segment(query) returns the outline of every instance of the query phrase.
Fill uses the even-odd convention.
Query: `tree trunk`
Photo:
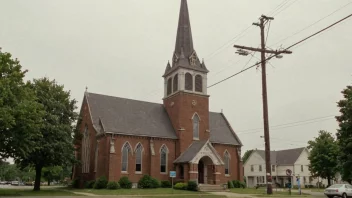
[[[328,187],[331,186],[331,177],[329,176],[327,177],[328,181]]]
[[[48,186],[50,186],[50,182],[51,182],[49,178],[48,180]]]
[[[42,166],[38,165],[37,164],[35,168],[36,170],[35,182],[33,191],[34,190],[35,191],[40,191],[40,184],[41,176]]]

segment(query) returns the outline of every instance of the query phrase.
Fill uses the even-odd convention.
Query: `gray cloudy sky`
[[[37,78],[46,76],[56,80],[70,90],[80,106],[86,85],[93,92],[116,96],[161,103],[163,92],[163,81],[162,77],[167,61],[172,58],[175,40],[180,0],[51,0],[0,0],[0,45],[4,51],[12,53],[29,72],[27,79]],[[324,129],[335,133],[337,125],[332,116],[338,114],[336,103],[342,96],[339,92],[351,82],[351,68],[352,18],[293,49],[293,54],[278,60],[272,60],[268,68],[269,113],[271,126],[281,125],[271,130],[271,145],[273,149],[280,149],[304,146],[307,141],[317,135],[319,129]],[[188,0],[195,48],[199,56],[204,59],[209,71],[208,78],[208,86],[242,69],[251,57],[236,56],[233,44],[247,45],[257,47],[260,41],[258,27],[253,26],[238,40],[229,41],[257,20],[261,14],[268,14],[284,2],[279,10],[273,13],[275,20],[271,23],[267,46],[272,48],[285,47],[338,20],[351,13],[352,3],[311,27],[279,43],[279,41],[304,28],[350,2],[346,0],[252,0]],[[263,148],[262,129],[261,70],[251,69],[238,76],[209,89],[211,111],[220,112],[221,108],[244,144],[243,150],[255,148]],[[249,65],[256,63],[258,59],[252,58]],[[311,122],[297,122],[311,119]],[[219,50],[223,44],[229,44]],[[295,123],[290,125],[282,125],[287,123]]]

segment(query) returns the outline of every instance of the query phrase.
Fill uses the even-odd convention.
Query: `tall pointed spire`
[[[190,57],[194,50],[193,46],[193,42],[191,29],[189,13],[188,9],[187,0],[181,0],[181,4],[180,9],[178,26],[177,33],[175,49],[175,53],[178,55],[181,55],[181,50],[183,47],[183,52],[185,56],[186,57]]]

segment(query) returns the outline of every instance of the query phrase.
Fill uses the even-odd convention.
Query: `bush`
[[[120,187],[119,183],[112,181],[110,182],[108,182],[107,187],[107,189],[114,190],[115,189],[119,189]]]
[[[74,178],[76,179],[72,180],[71,184],[72,188],[79,188],[79,184],[80,180],[79,178]]]
[[[132,187],[132,182],[127,178],[129,177],[123,176],[125,177],[121,177],[118,183],[119,183],[121,188],[126,189],[131,189]]]
[[[230,181],[228,181],[228,188],[231,189],[229,188],[234,188],[234,186],[232,182]]]
[[[181,182],[176,184],[175,183],[174,189],[181,190],[187,190],[187,186],[188,188],[187,183],[183,183]]]
[[[194,181],[188,181],[187,188],[188,190],[193,191],[198,191],[198,186],[196,182]]]
[[[158,180],[148,175],[144,175],[139,181],[138,184],[138,188],[156,188],[160,187],[160,184]]]
[[[242,182],[238,182],[240,183],[240,188],[244,188],[242,189],[246,188],[246,183]]]
[[[240,188],[241,186],[240,181],[236,180],[233,180],[233,184],[234,188]]]
[[[91,181],[86,181],[85,184],[85,188],[90,189],[92,189],[94,187],[95,181],[93,180]]]
[[[108,184],[107,178],[105,176],[101,176],[103,177],[98,178],[94,184],[93,188],[96,189],[105,189],[107,186],[107,182]]]
[[[161,181],[161,187],[164,188],[171,188],[172,186],[171,182],[167,180],[165,181]]]

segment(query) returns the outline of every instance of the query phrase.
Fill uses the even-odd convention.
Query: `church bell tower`
[[[163,76],[164,80],[164,94],[163,103],[170,118],[179,140],[176,149],[177,156],[184,152],[193,141],[204,141],[208,140],[210,136],[209,125],[209,97],[207,94],[207,75],[208,71],[203,61],[201,62],[194,48],[193,43],[187,0],[181,0],[181,5],[180,9],[178,25],[175,48],[173,55],[172,62],[168,62]]]

